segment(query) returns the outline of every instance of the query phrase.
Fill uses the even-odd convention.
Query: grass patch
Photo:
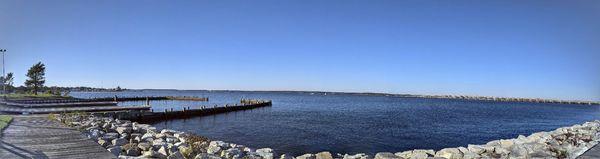
[[[33,94],[11,93],[13,94],[9,94],[1,95],[0,96],[1,97],[7,96],[5,97],[12,100],[34,100],[38,99],[42,100],[59,99],[72,99],[72,97],[68,96],[64,96],[46,93],[38,93],[37,95]]]
[[[3,130],[12,120],[12,116],[6,115],[0,115],[0,130]]]

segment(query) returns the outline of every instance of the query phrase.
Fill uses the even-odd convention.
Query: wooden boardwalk
[[[44,108],[20,108],[16,107],[4,106],[0,105],[0,112],[2,112],[10,114],[20,114],[24,113],[33,114],[47,114],[52,113],[75,112],[88,112],[111,111],[115,111],[136,110],[148,110],[152,107],[148,106],[113,106],[83,107],[66,107]]]
[[[30,115],[28,116],[15,116],[10,125],[4,130],[0,139],[0,158],[37,158],[78,159],[112,159],[118,158],[95,142],[87,138],[79,131],[75,129],[65,127],[57,122],[49,120],[46,115]]]
[[[596,145],[587,151],[583,154],[576,158],[579,159],[600,159],[600,144],[596,144]]]

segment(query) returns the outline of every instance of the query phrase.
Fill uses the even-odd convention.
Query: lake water
[[[192,96],[209,97],[209,102],[175,101],[156,101],[151,103],[155,111],[173,108],[180,109],[184,106],[194,108],[204,105],[217,105],[238,103],[241,98],[260,99],[271,99],[274,106],[209,116],[159,122],[152,124],[158,128],[167,128],[195,133],[213,139],[244,145],[255,148],[269,147],[274,149],[279,153],[286,153],[294,155],[324,151],[343,154],[387,152],[397,152],[412,149],[439,149],[447,147],[467,146],[467,144],[484,144],[492,140],[507,138],[515,138],[519,135],[526,135],[540,131],[549,131],[561,127],[581,123],[592,120],[600,120],[600,106],[504,102],[474,101],[443,99],[404,98],[398,97],[354,95],[337,93],[333,94],[294,92],[252,92],[230,91],[154,91],[99,92],[71,92],[72,96],[85,98],[94,97],[131,96]],[[119,105],[139,105],[145,102],[126,102]]]

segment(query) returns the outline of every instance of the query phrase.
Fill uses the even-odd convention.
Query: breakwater
[[[60,114],[52,117],[70,126],[76,127],[93,140],[118,157],[175,158],[218,158],[237,159],[242,158],[261,159],[271,159],[275,158],[288,159],[331,159],[335,158],[352,159],[401,159],[414,158],[418,159],[434,157],[451,159],[472,158],[575,158],[598,143],[600,139],[600,124],[598,120],[561,128],[548,132],[539,132],[526,136],[520,135],[516,138],[491,141],[484,145],[464,145],[467,147],[445,148],[437,151],[417,149],[393,153],[389,152],[380,152],[373,155],[363,153],[355,154],[333,154],[329,152],[309,153],[295,157],[285,154],[277,154],[272,148],[264,148],[256,149],[249,147],[221,141],[213,141],[204,137],[180,131],[166,129],[158,130],[150,125],[107,117],[101,117],[92,115],[72,114]]]
[[[548,99],[534,98],[526,98],[504,97],[498,97],[480,96],[476,96],[456,95],[406,95],[409,97],[427,98],[448,99],[472,100],[482,101],[486,101],[509,102],[517,102],[540,103],[546,103],[567,104],[590,105],[600,105],[600,102],[590,101],[567,100]]]

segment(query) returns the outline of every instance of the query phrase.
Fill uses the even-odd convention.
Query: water
[[[220,91],[131,91],[126,92],[109,92],[97,93],[75,92],[71,95],[78,97],[109,97],[116,94],[120,96],[160,96],[164,95],[209,97],[210,102],[187,102],[173,101],[152,103],[154,109],[163,110],[175,105],[174,110],[184,105],[194,107],[205,105],[236,103],[242,98],[267,99],[273,100],[273,106],[218,115],[160,122],[152,124],[158,128],[175,129],[194,133],[218,140],[244,145],[255,148],[270,147],[281,153],[296,155],[326,151],[343,154],[387,152],[397,152],[412,149],[439,149],[447,147],[467,146],[467,144],[484,144],[492,140],[507,138],[515,138],[519,135],[526,135],[540,131],[549,131],[561,127],[600,119],[600,106],[555,104],[451,100],[447,99],[430,99],[336,94],[289,92],[254,92]],[[140,104],[144,102],[128,102],[121,105],[129,105]]]

